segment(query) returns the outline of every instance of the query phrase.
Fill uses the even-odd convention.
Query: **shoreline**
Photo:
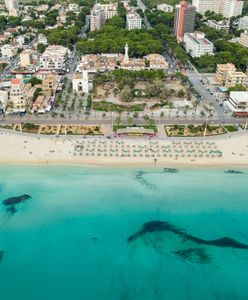
[[[167,139],[133,139],[123,138],[107,139],[103,138],[57,137],[42,137],[31,135],[22,135],[4,131],[0,133],[0,165],[25,166],[23,165],[44,166],[73,166],[131,168],[139,167],[152,168],[248,168],[248,132],[242,132],[238,134],[218,138],[214,137],[205,139],[189,138]],[[168,151],[165,156],[164,151]]]
[[[134,162],[130,163],[126,162],[117,162],[111,161],[97,162],[75,161],[71,162],[61,161],[37,161],[33,160],[19,161],[8,161],[0,160],[0,167],[3,166],[32,166],[51,167],[55,166],[60,167],[58,166],[78,167],[101,168],[111,167],[112,168],[126,168],[128,169],[140,167],[149,169],[158,168],[166,168],[189,169],[218,169],[231,168],[244,169],[248,169],[248,161],[247,164],[242,163],[238,164],[226,163],[227,162],[219,163],[202,163],[198,162],[194,164],[195,163],[167,162],[163,162],[154,164],[153,162]]]

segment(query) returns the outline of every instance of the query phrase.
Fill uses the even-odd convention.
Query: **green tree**
[[[38,77],[32,77],[29,82],[31,83],[32,87],[34,86],[42,83],[42,80],[37,78]]]
[[[46,47],[44,44],[40,43],[37,45],[37,50],[39,53],[43,53],[45,51]]]

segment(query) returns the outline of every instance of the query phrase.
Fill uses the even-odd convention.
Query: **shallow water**
[[[127,300],[214,299],[248,299],[247,271],[248,267],[248,250],[229,247],[225,248],[202,245],[193,245],[179,239],[176,234],[165,232],[156,232],[145,235],[132,243],[128,243],[127,239],[141,229],[144,223],[157,220],[166,221],[185,230],[189,234],[207,240],[211,240],[227,236],[248,245],[248,170],[243,174],[227,174],[221,169],[194,170],[182,169],[175,173],[163,173],[161,169],[145,169],[143,174],[134,169],[117,169],[74,167],[11,167],[1,166],[0,171],[0,200],[28,193],[33,197],[16,206],[17,212],[12,215],[0,202],[0,250],[4,251],[0,267],[0,300],[85,299]],[[200,262],[191,257],[186,258],[173,253],[179,250],[186,250],[190,247],[204,249],[210,259],[206,262]]]

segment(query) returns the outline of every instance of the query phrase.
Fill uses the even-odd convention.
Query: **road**
[[[227,115],[225,114],[223,110],[215,100],[213,96],[211,95],[207,89],[206,85],[203,85],[201,81],[203,78],[202,74],[198,73],[193,67],[192,70],[187,70],[186,73],[195,90],[197,91],[202,98],[203,101],[207,101],[211,102],[212,106],[214,107],[214,111],[217,115],[219,118],[226,119]]]
[[[65,76],[69,79],[71,79],[74,72],[79,59],[80,59],[79,54],[77,51],[76,46],[75,44],[74,46],[72,56],[72,58],[70,62],[70,70],[68,74]],[[90,16],[88,14],[85,19],[85,24],[81,29],[79,36],[81,38],[82,38],[86,37],[86,33],[89,27]]]
[[[110,125],[114,123],[118,115],[118,113],[113,114],[109,113],[102,117],[91,115],[82,115],[79,117],[74,116],[61,118],[57,117],[53,117],[45,115],[37,117],[31,115],[22,117],[16,116],[8,116],[8,118],[3,117],[0,121],[0,124],[18,124],[27,122],[37,124],[100,124],[106,124]],[[222,123],[231,124],[245,124],[248,120],[248,118],[237,119],[229,116],[224,117],[226,118],[212,117],[207,119],[203,119],[202,117],[195,118],[189,117],[174,118],[154,116],[154,120],[156,124],[189,124],[193,124],[197,125],[202,124],[206,121],[211,124],[224,124]],[[144,118],[140,116],[136,118],[131,117],[134,124],[145,124]],[[121,120],[123,124],[128,124],[128,118],[131,116],[121,116]]]

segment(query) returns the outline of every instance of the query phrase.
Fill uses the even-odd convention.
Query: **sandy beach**
[[[55,164],[84,165],[135,166],[183,166],[187,167],[202,166],[209,166],[248,167],[248,132],[241,132],[231,135],[224,135],[216,137],[200,138],[178,138],[154,139],[150,140],[146,139],[115,139],[95,138],[69,137],[62,136],[58,137],[16,133],[7,131],[0,131],[0,164]]]

